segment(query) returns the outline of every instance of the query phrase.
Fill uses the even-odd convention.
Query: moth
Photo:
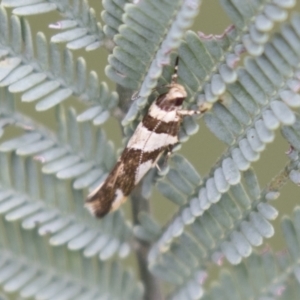
[[[168,91],[157,98],[150,107],[147,113],[137,127],[116,164],[104,182],[88,195],[85,206],[93,215],[99,218],[114,210],[118,209],[121,204],[125,202],[127,198],[135,187],[150,169],[156,166],[161,155],[165,152],[171,153],[172,149],[178,142],[178,133],[183,116],[189,116],[200,113],[200,111],[188,110],[182,109],[182,104],[188,94],[183,86],[177,82],[177,77],[178,58],[177,58],[171,83],[167,87]]]

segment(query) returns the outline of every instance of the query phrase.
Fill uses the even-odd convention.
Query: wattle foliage
[[[201,17],[201,0],[102,0],[102,26],[96,13],[86,0],[1,0],[0,5],[0,126],[2,137],[0,148],[0,280],[4,299],[83,299],[183,299],[298,299],[300,287],[300,208],[295,207],[293,216],[282,219],[286,253],[276,255],[272,250],[260,255],[255,249],[276,233],[271,222],[280,214],[271,203],[280,196],[280,189],[290,180],[299,185],[300,119],[297,109],[300,105],[300,14],[292,12],[297,0],[219,0],[232,25],[220,36],[209,36],[189,30],[195,19]],[[114,117],[121,123],[125,142],[130,136],[153,98],[153,88],[169,83],[175,58],[179,54],[179,79],[188,92],[186,107],[205,107],[209,109],[202,116],[207,127],[227,148],[203,178],[185,156],[174,153],[165,169],[150,171],[132,197],[133,215],[131,220],[120,210],[96,221],[83,207],[85,195],[103,181],[118,157],[113,143],[109,141],[102,125]],[[280,132],[291,148],[285,168],[264,187],[260,187],[251,163],[259,161],[261,154]],[[147,203],[152,195],[153,184],[165,198],[179,206],[177,212],[163,224],[156,223]],[[33,38],[30,26],[30,15],[41,15],[55,10],[63,16],[62,20],[49,27],[61,30],[48,41],[41,31]],[[105,71],[108,78],[116,83],[116,90],[110,90],[107,82],[99,82],[98,75],[87,67],[85,60],[91,51],[102,47],[110,53]],[[179,136],[181,144],[199,131],[198,120],[194,117],[185,117]],[[26,114],[20,102],[35,102],[36,112],[44,112],[45,124]],[[209,266],[215,262],[221,271],[215,283],[203,287],[205,278],[210,276]],[[137,255],[140,274],[122,259],[129,255]],[[67,100],[71,97],[86,108],[79,115]],[[75,59],[71,51],[85,48],[84,56]],[[48,129],[46,119],[54,116],[56,129]],[[232,267],[225,268],[221,265],[225,257]],[[158,290],[161,284],[166,287],[167,292]]]

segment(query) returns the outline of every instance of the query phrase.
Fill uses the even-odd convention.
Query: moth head
[[[161,107],[180,107],[187,96],[187,93],[185,89],[182,85],[175,83],[170,86],[169,91],[165,94],[160,96],[157,101],[157,105],[159,105]]]

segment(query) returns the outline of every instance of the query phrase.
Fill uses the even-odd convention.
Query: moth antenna
[[[174,72],[172,76],[172,83],[177,83],[178,75],[178,69],[179,57],[178,55],[175,62],[174,71]]]

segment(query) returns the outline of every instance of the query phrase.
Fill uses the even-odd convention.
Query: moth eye
[[[175,102],[175,106],[181,106],[185,98],[176,98]]]

